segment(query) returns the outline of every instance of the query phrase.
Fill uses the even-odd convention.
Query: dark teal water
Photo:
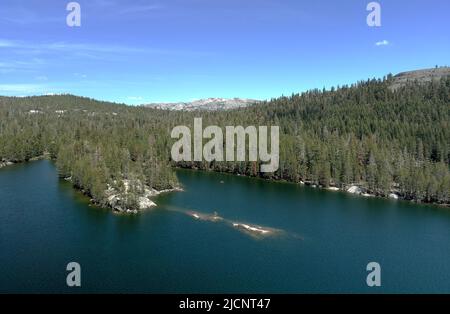
[[[113,214],[108,210],[90,207],[87,199],[65,182],[58,180],[53,164],[47,160],[12,166],[0,170],[0,292],[288,292],[450,292],[450,211],[440,208],[379,199],[367,199],[340,193],[322,191],[290,184],[265,182],[261,180],[210,173],[187,171],[179,171],[178,175],[185,188],[185,192],[162,195],[157,198],[158,208],[136,216],[122,216]],[[208,214],[215,212],[229,220],[280,229],[284,232],[274,237],[258,238],[252,237],[227,224],[196,220],[185,214],[185,209]],[[382,268],[382,288],[369,288],[366,284],[366,265],[373,261],[380,263]],[[66,288],[66,265],[73,261],[81,264],[82,288]]]

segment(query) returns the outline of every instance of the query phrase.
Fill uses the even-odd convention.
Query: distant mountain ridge
[[[259,100],[238,98],[233,98],[229,99],[225,98],[209,98],[197,100],[190,102],[166,103],[153,103],[145,105],[145,107],[168,110],[181,111],[179,110],[186,111],[203,110],[212,111],[227,110],[240,108],[245,107],[260,102]]]
[[[400,73],[392,77],[392,82],[390,88],[395,90],[407,84],[408,82],[417,81],[420,83],[424,83],[429,82],[436,80],[440,80],[440,79],[445,77],[450,76],[450,67],[435,67],[437,68],[424,69],[405,72]]]
[[[208,98],[187,102],[163,103],[155,103],[145,104],[144,107],[175,111],[193,111],[197,110],[214,111],[218,111],[229,110],[247,107],[254,104],[263,102],[259,100],[240,98]],[[420,83],[424,83],[439,80],[450,75],[450,67],[444,66],[445,67],[440,67],[402,72],[391,77],[390,90],[396,90],[404,86],[410,82],[416,81]]]

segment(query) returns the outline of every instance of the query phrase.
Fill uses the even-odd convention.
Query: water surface
[[[450,211],[442,208],[374,198],[363,198],[338,192],[328,192],[286,183],[276,183],[231,175],[180,170],[178,176],[184,187],[184,192],[161,195],[156,200],[159,207],[138,215],[116,215],[107,210],[90,206],[89,200],[73,189],[69,183],[59,180],[54,165],[48,161],[38,161],[0,169],[0,292],[212,292],[295,293],[320,292],[450,292]],[[284,231],[273,236],[254,237],[227,223],[236,222],[272,228]],[[66,265],[73,261],[80,263],[82,271],[82,288],[66,288]],[[380,263],[382,268],[382,288],[368,288],[366,284],[366,265],[373,261]],[[218,213],[226,222],[201,221],[189,216],[189,212],[208,214]]]

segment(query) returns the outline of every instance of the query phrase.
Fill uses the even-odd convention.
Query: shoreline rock
[[[397,200],[399,199],[399,195],[395,193],[390,193],[388,197],[390,198],[388,199],[392,199]]]
[[[12,165],[16,164],[15,163],[10,161],[1,161],[0,164],[0,168],[6,167]]]
[[[115,188],[108,184],[108,188],[105,191],[106,200],[106,204],[99,204],[99,202],[91,198],[90,201],[94,204],[102,207],[106,207],[111,209],[115,213],[137,214],[142,211],[147,210],[153,207],[156,207],[157,205],[151,198],[164,193],[184,191],[181,187],[176,187],[172,189],[167,189],[159,191],[155,189],[149,187],[145,185],[143,192],[136,196],[137,198],[138,209],[134,208],[127,208],[126,203],[128,195],[128,191],[130,186],[130,180],[123,180],[123,182],[125,189],[124,193],[118,192]],[[62,179],[69,182],[72,182],[72,177],[67,177]],[[89,196],[85,190],[75,187],[81,192],[86,195]]]
[[[153,207],[156,207],[157,205],[151,198],[161,194],[166,193],[178,191],[182,191],[181,187],[176,187],[172,189],[167,189],[159,191],[146,185],[144,185],[139,181],[132,182],[129,180],[123,180],[122,182],[124,186],[124,191],[120,192],[115,188],[109,185],[107,190],[105,192],[107,202],[107,206],[111,208],[116,212],[121,213],[129,213],[136,214],[141,211],[147,210]],[[138,208],[127,208],[126,204],[129,196],[129,191],[132,184],[142,192],[130,197],[136,197],[137,203]]]
[[[359,186],[355,185],[353,185],[349,187],[346,191],[351,194],[355,194],[359,195],[362,194],[362,190]]]

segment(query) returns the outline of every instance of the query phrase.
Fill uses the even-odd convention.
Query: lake
[[[277,183],[231,175],[183,170],[176,171],[185,191],[160,195],[155,200],[157,207],[137,215],[116,215],[109,210],[91,206],[88,199],[66,182],[58,179],[54,163],[45,160],[6,167],[0,170],[0,292],[78,292],[209,293],[233,292],[263,293],[354,292],[370,293],[399,292],[450,292],[450,213],[448,209],[400,201],[359,197],[340,192],[331,192],[285,183]],[[66,287],[66,264],[77,261],[81,266],[81,288]],[[368,262],[378,262],[381,266],[382,287],[369,288],[366,283]],[[240,227],[244,224],[275,231],[263,236],[253,234]],[[205,217],[215,213],[223,219],[195,219],[193,212]]]

